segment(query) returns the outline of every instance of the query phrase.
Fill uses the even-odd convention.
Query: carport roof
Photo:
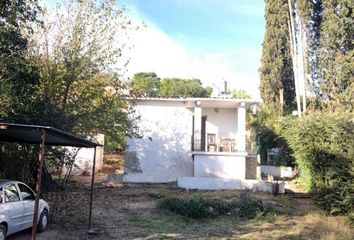
[[[16,142],[34,144],[41,144],[40,130],[45,130],[45,145],[61,146],[65,146],[82,147],[91,148],[102,145],[76,136],[59,130],[48,126],[27,125],[19,124],[0,123],[0,142]]]

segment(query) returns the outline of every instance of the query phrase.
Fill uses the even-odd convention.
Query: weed
[[[176,214],[192,218],[202,218],[213,217],[223,215],[227,215],[236,217],[241,218],[249,219],[266,217],[269,213],[273,213],[274,211],[269,205],[265,204],[260,200],[254,199],[246,192],[242,192],[240,195],[240,199],[231,201],[219,199],[208,199],[200,195],[194,195],[191,197],[167,197],[158,201],[157,204],[158,209],[167,210]]]

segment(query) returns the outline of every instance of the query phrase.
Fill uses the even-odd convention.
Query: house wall
[[[216,134],[217,139],[218,138],[222,137],[231,138],[236,138],[237,130],[237,113],[236,109],[211,108],[203,108],[202,110],[202,114],[203,116],[207,116],[206,123],[206,134]]]
[[[194,154],[194,176],[197,177],[222,178],[229,179],[245,179],[246,175],[245,156],[238,156],[234,154],[223,154],[220,153],[216,154]]]
[[[263,176],[266,176],[271,175],[274,177],[278,177],[287,178],[292,177],[292,169],[291,167],[279,166],[261,165],[257,167],[257,177],[260,178]]]
[[[76,175],[87,174],[91,174],[93,165],[94,153],[94,148],[86,148],[68,147],[64,147],[69,153],[70,155],[74,155],[76,154],[74,162],[74,166],[72,170],[72,174]],[[95,171],[96,173],[102,171],[103,162],[103,158],[104,148],[102,147],[96,147],[96,158]],[[104,145],[104,136],[103,134],[99,134],[94,137],[97,142],[103,145]],[[69,169],[64,168],[64,171],[67,171]]]
[[[135,106],[136,112],[136,116],[140,116],[140,120],[137,123],[142,138],[128,138],[128,148],[125,155],[125,170],[123,180],[127,182],[167,182],[176,181],[179,176],[193,176],[193,163],[191,155],[192,123],[193,125],[193,111],[186,109],[183,101],[170,102],[156,101],[150,101],[146,102],[140,102]]]

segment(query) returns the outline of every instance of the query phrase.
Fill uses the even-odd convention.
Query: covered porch
[[[272,192],[272,184],[264,181],[255,180],[255,177],[249,177],[249,172],[253,169],[256,173],[257,161],[256,155],[248,155],[246,145],[246,111],[257,103],[248,100],[228,99],[188,99],[187,106],[194,113],[193,118],[192,152],[193,162],[193,176],[178,177],[178,187],[189,189],[206,189],[210,190],[229,189],[252,189],[258,191]]]
[[[246,154],[246,110],[256,103],[250,100],[226,99],[197,99],[189,98],[185,106],[193,112],[192,143],[192,149],[193,153],[206,152],[220,152],[239,153]]]

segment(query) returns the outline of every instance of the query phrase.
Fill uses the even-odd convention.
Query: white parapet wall
[[[240,153],[206,152],[193,153],[194,157],[194,176],[197,177],[228,178],[226,179],[245,179],[246,175],[246,165],[245,161],[246,158],[245,154]]]
[[[267,181],[257,180],[233,179],[212,178],[192,177],[178,177],[178,187],[186,189],[212,190],[251,190],[257,192],[257,191],[268,192],[273,192],[273,185],[275,184]],[[278,193],[285,193],[284,183],[280,182],[279,187]]]
[[[262,165],[257,167],[257,177],[259,178],[262,176],[266,176],[271,175],[274,177],[288,178],[292,177],[292,169],[291,167],[279,166]]]

